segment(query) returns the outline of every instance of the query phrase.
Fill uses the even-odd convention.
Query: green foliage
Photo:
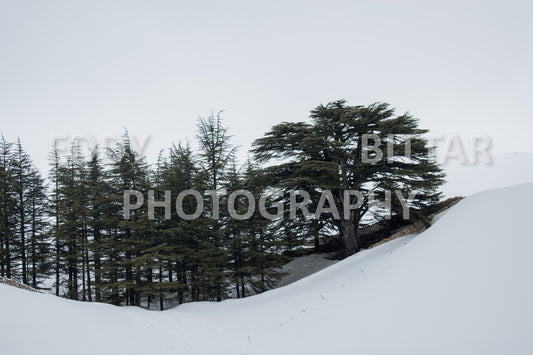
[[[18,280],[35,288],[39,288],[44,279],[48,276],[49,265],[47,257],[49,241],[46,233],[47,225],[45,210],[47,203],[44,182],[37,170],[34,168],[30,158],[23,148],[20,139],[15,144],[7,142],[3,136],[0,143],[0,275]]]
[[[232,218],[233,213],[244,214],[250,205],[243,195],[235,200],[234,211],[228,210],[229,193],[244,188],[252,193],[257,204],[261,195],[269,195],[265,207],[273,214],[280,203],[286,217],[289,207],[289,192],[294,189],[305,189],[311,196],[310,210],[314,210],[322,190],[332,189],[337,206],[342,204],[342,192],[347,189],[364,189],[366,201],[359,210],[352,211],[349,220],[355,237],[363,216],[369,212],[368,197],[370,193],[383,194],[386,189],[398,189],[406,193],[414,189],[420,194],[414,202],[417,209],[439,200],[437,189],[443,176],[439,168],[430,160],[416,120],[408,114],[398,116],[385,104],[362,106],[347,106],[343,100],[317,107],[311,113],[312,123],[281,123],[253,144],[256,162],[250,161],[240,168],[235,159],[236,149],[219,113],[198,120],[199,153],[195,153],[189,145],[175,144],[151,167],[133,148],[126,131],[121,142],[107,152],[110,163],[104,163],[96,150],[86,158],[75,144],[64,157],[56,148],[51,152],[48,190],[19,141],[15,144],[0,140],[0,274],[37,287],[53,276],[55,294],[74,299],[162,309],[176,303],[249,296],[272,288],[282,275],[280,269],[290,255],[301,253],[303,243],[312,238],[317,246],[320,236],[336,230],[348,237],[351,227],[326,215],[318,219],[306,219],[301,213],[294,219],[285,218],[270,220],[262,217],[256,205],[251,218],[243,220]],[[163,209],[157,206],[153,220],[148,218],[148,191],[153,189],[156,202],[164,200],[169,189],[172,206],[179,192],[190,189],[203,192],[204,214],[193,220],[182,219],[175,212],[166,220]],[[361,162],[361,135],[366,133],[385,136],[384,144],[392,145],[396,154],[389,162],[384,159],[371,164]],[[125,221],[123,213],[123,193],[126,189],[143,192],[145,203],[139,208],[131,211],[131,218]],[[412,158],[408,161],[401,158],[406,137],[411,137]],[[182,201],[186,214],[196,209],[196,200],[188,197]],[[399,214],[402,207],[396,201],[391,208]],[[275,160],[274,164],[262,169],[258,164]],[[396,134],[392,140],[387,141],[389,134]],[[276,194],[275,188],[281,188],[281,194]],[[218,217],[213,212],[219,207]]]
[[[358,231],[365,216],[372,212],[376,220],[382,219],[383,214],[370,208],[370,201],[372,194],[383,201],[385,191],[401,190],[406,197],[411,192],[417,192],[416,198],[412,202],[412,206],[419,209],[439,201],[440,195],[437,190],[444,177],[440,167],[432,161],[425,140],[420,136],[428,131],[417,128],[418,120],[409,114],[396,115],[388,104],[378,103],[367,106],[347,106],[344,99],[319,106],[311,112],[312,124],[284,122],[275,126],[262,138],[255,140],[253,151],[257,160],[266,163],[275,161],[264,170],[270,177],[272,185],[288,190],[304,188],[313,195],[327,189],[332,190],[337,209],[342,213],[345,190],[359,190],[363,195],[362,206],[351,211],[350,216],[341,216],[341,220],[333,220],[330,215],[319,228],[335,228],[343,238],[347,255],[356,252],[359,248]],[[363,135],[375,135],[381,138],[381,147],[391,147],[394,154],[390,156],[385,155],[380,159],[376,152],[363,147]],[[410,158],[406,158],[406,143],[410,139],[411,153]],[[393,212],[397,214],[401,211],[400,204],[395,202],[392,207]],[[364,154],[376,162],[369,163],[364,161]]]

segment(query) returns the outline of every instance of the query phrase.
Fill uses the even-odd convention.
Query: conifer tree
[[[31,161],[29,157],[22,147],[20,139],[18,139],[14,150],[12,159],[14,180],[13,187],[15,194],[16,203],[17,233],[17,247],[20,258],[21,279],[23,284],[28,284],[28,279],[27,246],[27,237],[29,217],[30,202],[28,198],[28,194],[30,187],[31,171]]]
[[[148,166],[144,158],[134,151],[127,132],[122,143],[110,151],[110,156],[113,160],[110,169],[111,184],[116,208],[112,223],[118,227],[115,231],[110,247],[113,251],[109,266],[113,268],[119,267],[123,268],[124,278],[119,280],[119,270],[111,270],[112,276],[113,289],[117,291],[121,289],[125,290],[124,298],[127,305],[140,305],[141,299],[141,289],[137,286],[141,283],[143,258],[142,251],[147,245],[147,237],[151,230],[152,223],[147,218],[146,203],[142,208],[132,211],[130,220],[124,220],[121,206],[125,190],[137,190],[146,195],[150,185],[148,170]],[[115,300],[121,296],[114,294]]]
[[[163,274],[163,268],[168,272],[167,286],[163,286],[163,290],[170,292],[175,291],[178,303],[182,303],[189,299],[200,299],[199,275],[201,271],[198,253],[203,249],[202,228],[206,224],[201,220],[184,220],[174,213],[169,220],[162,221],[161,226],[161,242],[160,246],[162,258],[160,268],[159,276]],[[193,189],[201,189],[200,178],[198,177],[199,169],[194,162],[193,154],[190,147],[179,144],[171,147],[169,151],[169,157],[163,161],[159,170],[160,175],[159,186],[160,191],[171,190],[171,201],[175,201],[178,194],[182,191]],[[188,199],[184,199],[183,203],[184,211],[190,214],[195,207],[195,203]]]
[[[58,215],[59,225],[54,237],[56,238],[56,243],[64,248],[60,249],[59,258],[63,261],[67,280],[66,289],[66,297],[72,299],[86,299],[87,294],[85,275],[85,269],[87,266],[85,262],[84,254],[87,241],[87,200],[85,163],[78,146],[73,144],[69,155],[64,163],[58,167],[58,179],[57,183],[58,187],[57,196],[59,204],[58,209]]]
[[[278,184],[295,187],[304,182],[309,185],[310,190],[331,190],[334,198],[334,204],[341,215],[339,219],[328,218],[330,225],[334,226],[344,241],[346,255],[352,254],[358,251],[361,245],[359,229],[362,224],[362,219],[370,210],[369,202],[373,193],[382,199],[386,189],[400,190],[407,197],[411,191],[417,193],[411,205],[416,209],[436,202],[439,198],[438,187],[444,181],[442,171],[431,159],[426,142],[421,136],[428,131],[417,127],[418,120],[409,114],[396,115],[388,104],[379,103],[368,106],[348,106],[344,100],[340,100],[319,106],[311,112],[312,123],[297,122],[293,123],[284,122],[275,126],[263,137],[254,142],[255,157],[262,162],[267,162],[273,159],[286,159],[284,163],[276,164],[268,168],[271,175],[278,177]],[[380,138],[382,147],[392,147],[394,154],[390,156],[363,148],[364,134]],[[348,215],[343,214],[344,199],[351,204],[356,204],[355,197],[344,195],[347,190],[360,191],[363,195],[361,206],[349,210]],[[411,154],[409,158],[405,159],[408,139],[410,143]],[[371,163],[365,162],[364,154],[368,154]]]
[[[50,232],[53,243],[52,247],[53,251],[54,285],[54,292],[56,296],[60,296],[61,278],[61,263],[62,243],[59,233],[61,221],[61,211],[60,175],[61,159],[56,141],[55,142],[49,155],[49,162],[51,167],[49,171],[50,188],[48,208],[48,214],[51,218],[52,227]]]
[[[106,224],[107,216],[111,215],[113,206],[109,196],[111,192],[101,160],[97,149],[95,149],[92,154],[91,158],[87,165],[87,187],[88,209],[87,213],[88,217],[88,232],[91,237],[90,244],[87,248],[86,253],[88,259],[89,252],[93,259],[94,291],[94,295],[97,302],[102,300],[102,290],[103,285],[102,272],[102,259],[105,253],[103,244],[109,230],[108,222]],[[88,277],[89,282],[92,280]]]
[[[200,118],[198,124],[198,132],[197,136],[200,146],[200,161],[203,172],[206,179],[205,183],[208,190],[218,192],[224,182],[224,176],[234,160],[237,147],[232,146],[230,142],[231,137],[228,133],[228,128],[223,126],[221,115],[221,111],[216,116],[212,114],[207,118]],[[227,250],[222,239],[223,233],[221,234],[222,222],[213,218],[210,222],[210,230],[206,231],[210,236],[209,238],[211,242],[206,244],[209,250],[205,250],[204,261],[204,268],[207,268],[207,275],[213,278],[214,288],[214,295],[217,301],[221,301],[224,296],[225,281],[227,271],[225,268],[227,257]]]
[[[4,277],[11,278],[13,274],[12,271],[12,263],[14,259],[14,250],[16,231],[16,199],[15,192],[13,188],[15,179],[12,162],[12,143],[7,142],[3,136],[1,136],[0,147],[0,238],[0,275]]]
[[[40,288],[40,283],[50,276],[51,258],[52,254],[50,239],[48,233],[47,206],[48,202],[44,185],[44,181],[37,170],[32,169],[30,177],[28,194],[29,208],[29,240],[28,247],[29,251],[28,260],[28,267],[31,280],[30,285],[34,288]]]

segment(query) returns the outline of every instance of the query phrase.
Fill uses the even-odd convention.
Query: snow
[[[533,182],[475,194],[461,201],[421,234],[403,237],[359,253],[289,285],[252,297],[215,303],[206,302],[182,305],[164,312],[152,312],[136,308],[76,302],[0,285],[0,352],[6,354],[342,354],[533,354],[533,281],[530,273],[533,268],[533,238],[530,221],[530,202],[533,198]]]

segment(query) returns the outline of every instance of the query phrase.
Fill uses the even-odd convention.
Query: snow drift
[[[533,260],[530,254],[533,247],[529,208],[533,199],[533,182],[511,187],[487,191],[468,197],[452,208],[429,229],[416,237],[407,236],[362,252],[290,285],[251,298],[212,303],[186,304],[165,312],[151,312],[140,309],[76,302],[0,285],[0,319],[1,354],[12,354],[298,354],[533,354],[533,284],[532,280]]]

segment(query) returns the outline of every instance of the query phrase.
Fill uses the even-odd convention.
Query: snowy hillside
[[[416,237],[407,236],[362,252],[290,285],[249,298],[213,303],[186,304],[165,312],[151,312],[136,308],[123,308],[102,304],[80,303],[0,285],[0,330],[1,354],[307,354],[533,354],[533,283],[530,273],[533,268],[533,235],[530,224],[530,202],[533,198],[533,183],[479,193],[467,198],[451,209],[430,228]]]
[[[533,182],[533,153],[516,152],[492,156],[492,164],[488,165],[480,162],[476,165],[467,164],[463,165],[459,164],[456,160],[448,162],[444,167],[447,182],[442,189],[446,197],[460,196],[466,196],[489,189],[497,188],[530,182]]]

